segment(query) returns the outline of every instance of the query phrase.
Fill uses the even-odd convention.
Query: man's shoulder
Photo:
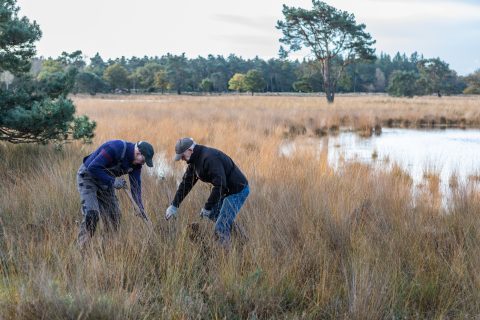
[[[214,167],[223,166],[226,159],[228,159],[228,156],[220,150],[213,148],[208,148],[204,153],[203,161],[204,165],[211,167]]]
[[[113,160],[117,159],[118,160],[121,156],[125,147],[128,147],[128,142],[121,140],[108,140],[103,143],[96,151],[102,154],[107,154],[108,158],[110,158]]]
[[[203,152],[208,155],[213,156],[218,156],[224,154],[221,150],[217,149],[212,147],[202,146],[203,148]]]
[[[116,139],[118,140],[109,140],[104,143],[100,148],[104,147],[102,148],[108,147],[115,150],[123,150],[123,148],[133,143],[127,142],[129,141],[122,140]]]
[[[100,147],[100,148],[105,147],[116,147],[122,145],[123,145],[123,140],[119,140],[115,139],[116,140],[108,140],[103,143]]]

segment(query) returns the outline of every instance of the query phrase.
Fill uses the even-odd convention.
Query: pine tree
[[[0,140],[15,143],[32,143],[63,142],[74,139],[81,139],[87,142],[93,138],[93,131],[96,124],[84,116],[76,117],[73,102],[66,97],[73,86],[73,81],[69,81],[74,75],[72,70],[55,73],[50,77],[35,79],[28,73],[30,68],[30,61],[36,52],[34,43],[41,38],[41,32],[38,24],[18,15],[19,8],[16,4],[16,0],[0,0],[0,73],[8,71],[16,77],[8,88],[0,88]]]

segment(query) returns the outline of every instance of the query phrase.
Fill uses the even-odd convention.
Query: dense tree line
[[[49,79],[53,82],[58,81],[72,81],[74,93],[143,92],[174,93],[181,94],[185,92],[223,93],[229,91],[252,92],[324,92],[324,82],[320,66],[315,61],[305,60],[270,59],[264,60],[259,58],[247,59],[232,54],[227,57],[210,55],[206,57],[188,58],[184,55],[167,54],[160,57],[126,57],[104,60],[98,53],[86,62],[80,50],[72,53],[63,53],[58,58],[39,59],[33,64],[38,66],[34,72],[35,79]],[[356,63],[348,65],[336,85],[336,91],[344,93],[353,92],[387,92],[395,96],[408,96],[430,94],[444,95],[464,93],[478,93],[480,87],[478,79],[479,71],[466,77],[460,77],[439,58],[427,59],[415,52],[409,56],[399,53],[393,56],[382,53],[371,62]]]

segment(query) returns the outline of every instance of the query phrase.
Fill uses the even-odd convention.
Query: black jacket
[[[177,208],[187,195],[198,180],[199,179],[204,182],[211,183],[213,186],[211,193],[204,207],[206,210],[210,210],[222,197],[237,193],[243,190],[249,184],[246,178],[229,156],[216,149],[200,145],[196,145],[189,161],[187,169],[178,188],[174,199],[172,203]]]

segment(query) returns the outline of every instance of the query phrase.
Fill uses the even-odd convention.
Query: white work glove
[[[204,218],[209,218],[211,213],[211,210],[208,210],[204,208],[202,208],[200,212],[200,217],[202,218],[206,217]]]
[[[126,188],[127,184],[126,180],[123,178],[115,178],[115,180],[113,184],[113,186],[115,189],[119,189]]]
[[[175,218],[177,214],[178,208],[172,205],[170,205],[167,209],[165,215],[165,219],[168,220],[173,217]]]

